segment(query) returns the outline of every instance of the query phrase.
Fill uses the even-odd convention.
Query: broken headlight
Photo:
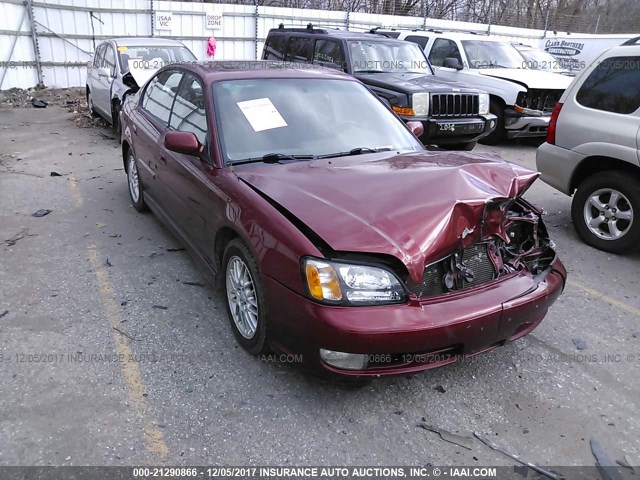
[[[406,292],[400,281],[391,271],[375,266],[338,262],[323,259],[305,258],[302,262],[303,277],[310,297],[317,301],[324,303],[346,305],[368,305],[406,303]]]

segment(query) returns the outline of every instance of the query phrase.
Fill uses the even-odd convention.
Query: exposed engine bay
[[[480,240],[471,244],[463,244],[460,249],[448,256],[427,266],[420,283],[413,282],[408,278],[404,280],[409,291],[418,298],[424,298],[476,287],[512,274],[525,270],[535,277],[542,279],[548,270],[556,255],[541,217],[542,212],[519,198],[487,205],[480,229]]]

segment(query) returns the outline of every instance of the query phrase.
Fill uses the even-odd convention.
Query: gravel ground
[[[33,109],[27,92],[0,96],[0,371],[0,465],[126,465],[163,463],[167,465],[516,465],[512,459],[473,440],[469,451],[417,426],[422,422],[464,436],[476,431],[528,461],[545,466],[594,466],[589,440],[597,438],[613,459],[640,465],[639,377],[640,353],[640,254],[618,257],[589,248],[578,240],[569,220],[570,199],[539,182],[525,196],[548,211],[546,221],[570,274],[570,283],[541,326],[525,338],[462,363],[412,376],[379,379],[356,389],[321,381],[285,364],[253,358],[236,346],[221,300],[171,234],[150,214],[139,214],[130,206],[118,143],[100,121],[89,120],[84,113],[82,90],[34,94],[49,101],[49,108]],[[497,147],[478,147],[478,151],[493,151],[515,163],[534,168],[535,145],[513,143]],[[30,215],[41,208],[53,211],[40,219]],[[586,349],[578,350],[574,340],[585,341]]]

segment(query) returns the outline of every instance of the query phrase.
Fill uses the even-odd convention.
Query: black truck
[[[470,86],[436,77],[422,49],[415,44],[372,33],[361,33],[332,29],[316,28],[310,24],[305,28],[286,28],[282,25],[269,31],[261,59],[316,65],[340,70],[354,76],[366,85],[404,121],[421,121],[425,130],[419,139],[426,145],[433,145],[452,150],[472,150],[480,138],[490,134],[496,127],[496,117],[489,113],[489,95]]]

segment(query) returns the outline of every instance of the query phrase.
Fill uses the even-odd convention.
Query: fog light
[[[490,123],[490,129],[491,129],[495,128],[496,124],[497,123],[493,120],[491,120]]]
[[[335,367],[348,370],[364,370],[367,366],[367,354],[356,354],[320,349],[320,358],[328,364]]]

